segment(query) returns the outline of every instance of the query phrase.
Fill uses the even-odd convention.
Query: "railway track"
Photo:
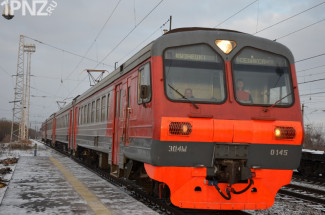
[[[306,183],[314,185],[318,185],[324,187],[325,190],[325,178],[317,177],[309,177],[303,176],[298,173],[294,173],[293,177],[291,178],[295,181]]]
[[[119,187],[124,190],[130,195],[137,200],[143,203],[153,210],[161,214],[168,215],[198,215],[196,214],[205,215],[246,215],[251,213],[243,211],[220,211],[212,210],[214,211],[202,210],[197,210],[181,209],[170,205],[163,201],[159,199],[155,198],[142,190],[138,185],[122,178],[118,178],[111,176],[109,172],[89,165],[86,163],[74,157],[67,153],[52,147],[40,141],[36,141],[43,144],[55,150],[65,156],[69,157],[77,163],[96,174],[112,184]]]
[[[304,202],[306,202],[308,207],[312,207],[319,210],[323,212],[325,212],[325,191],[323,190],[316,189],[309,187],[299,185],[291,184],[280,189],[278,193],[283,195],[286,196],[292,197],[296,199],[301,200]]]

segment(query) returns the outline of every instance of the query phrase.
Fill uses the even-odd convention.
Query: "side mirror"
[[[141,85],[140,88],[140,97],[142,100],[148,98],[149,96],[149,86],[147,85]]]

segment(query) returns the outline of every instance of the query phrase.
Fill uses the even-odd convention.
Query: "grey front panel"
[[[247,166],[250,167],[268,169],[297,169],[300,163],[302,147],[301,145],[295,145],[263,144],[251,144],[249,149]]]
[[[155,166],[170,166],[193,167],[213,167],[213,163],[215,159],[235,159],[247,160],[247,167],[261,169],[295,169],[299,166],[302,146],[298,145],[260,144],[223,143],[203,142],[187,142],[161,141],[149,139],[144,139],[132,138],[130,142],[129,146],[125,146],[124,151],[125,156],[131,159],[151,164]]]

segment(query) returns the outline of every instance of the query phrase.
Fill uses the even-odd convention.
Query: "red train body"
[[[303,135],[302,118],[293,56],[289,50],[279,43],[238,32],[224,30],[191,28],[173,30],[154,41],[140,51],[103,80],[83,94],[75,98],[73,102],[50,117],[42,124],[42,136],[45,141],[69,151],[74,154],[109,170],[113,175],[136,180],[149,191],[161,198],[169,198],[174,205],[183,208],[235,210],[256,209],[265,209],[273,205],[276,193],[283,186],[290,183],[293,170],[299,165]],[[191,90],[191,95],[184,94]]]

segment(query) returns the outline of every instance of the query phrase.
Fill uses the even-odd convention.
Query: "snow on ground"
[[[301,150],[304,152],[308,152],[314,154],[322,154],[320,155],[325,154],[325,152],[323,151],[317,150],[303,149]]]
[[[58,160],[95,195],[108,208],[112,211],[112,214],[157,214],[155,212],[138,202],[128,195],[122,190],[110,184],[93,173],[80,166],[69,158],[62,156],[56,152],[42,144],[35,142],[38,146],[37,157],[34,157],[34,153],[33,149],[24,151],[14,150],[8,151],[0,155],[0,159],[4,159],[4,157],[20,157],[18,164],[9,167],[16,171],[5,176],[6,181],[12,177],[9,187],[0,189],[0,214],[78,214],[94,214],[85,202],[53,164],[49,161],[49,156],[53,156]],[[301,201],[283,196],[278,194],[275,200],[274,206],[269,209],[257,211],[249,211],[253,215],[275,214],[281,215],[304,214],[325,214],[318,210],[316,206],[311,206]],[[292,183],[311,187],[317,189],[325,189],[325,188],[318,185],[312,185],[293,181]],[[1,204],[2,195],[6,195]]]
[[[13,165],[5,166],[8,167],[10,167],[12,171],[8,174],[0,176],[3,180],[10,181],[15,170],[16,164],[11,164]],[[4,186],[6,187],[0,188],[0,205],[1,205],[3,198],[7,190],[8,186]],[[5,168],[1,163],[0,165],[0,169],[3,168]],[[1,157],[0,160],[2,160]],[[9,184],[7,183],[6,183],[7,185]]]
[[[320,210],[314,205],[306,204],[305,202],[292,198],[288,198],[288,197],[277,194],[274,205],[270,208],[266,210],[262,210],[258,211],[259,210],[253,211],[247,211],[250,213],[254,215],[318,215],[325,214],[325,213]]]
[[[58,161],[78,180],[93,194],[98,198],[103,205],[110,210],[112,215],[123,214],[158,214],[149,208],[131,197],[119,188],[112,185],[95,174],[82,167],[69,158],[65,157],[51,149],[48,148],[42,144],[38,144],[37,156],[35,158],[32,149],[24,152],[17,150],[12,151],[7,155],[14,156],[21,156],[0,206],[0,215],[5,214],[12,214],[16,215],[23,214],[94,214],[85,200],[80,196],[76,190],[66,179],[57,166],[55,166],[49,157],[51,156]]]

